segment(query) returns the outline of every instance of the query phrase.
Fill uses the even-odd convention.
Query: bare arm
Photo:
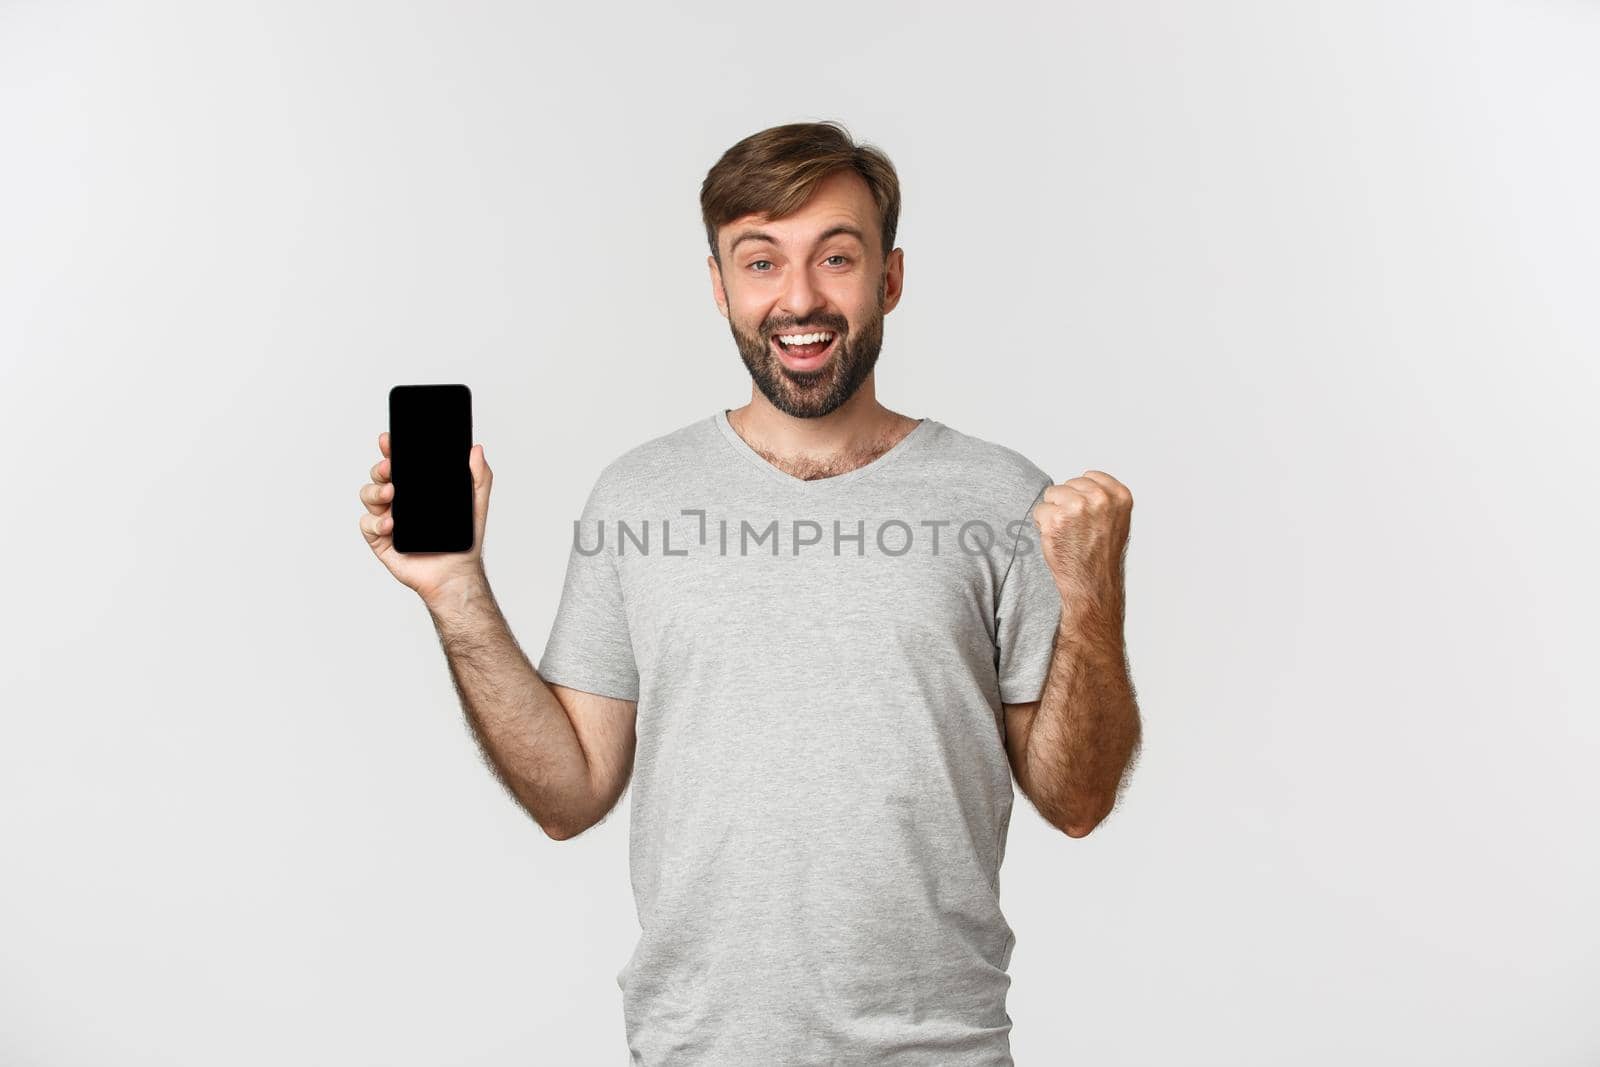
[[[1044,689],[1038,702],[1005,706],[1007,751],[1022,790],[1051,824],[1075,839],[1089,834],[1114,808],[1127,771],[1142,746],[1142,725],[1124,643],[1125,605],[1124,559],[1131,523],[1132,495],[1125,485],[1103,471],[1089,470],[1084,475],[1045,489],[1032,514],[1041,532],[1041,547],[1063,602]]]
[[[1112,810],[1141,745],[1142,727],[1123,643],[1066,623],[1060,626],[1041,701],[1004,705],[1008,754],[1020,787],[1045,819],[1071,837],[1080,838],[1091,832]]]
[[[442,644],[464,712],[486,761],[499,780],[553,840],[572,838],[600,821],[614,806],[632,773],[635,703],[552,685],[540,677],[513,637],[485,578],[473,575],[443,587],[425,600]]]
[[[517,644],[493,596],[483,568],[482,555],[493,476],[480,444],[473,445],[467,458],[474,486],[474,539],[470,550],[454,553],[399,553],[393,544],[393,481],[390,437],[386,430],[377,436],[381,457],[358,494],[366,510],[359,521],[363,536],[379,561],[404,585],[418,593],[430,611],[468,722],[493,773],[550,837],[559,840],[574,836],[601,820],[613,808],[632,773],[636,703],[548,684],[538,675]]]

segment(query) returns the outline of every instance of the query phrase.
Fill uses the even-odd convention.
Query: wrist
[[[1057,642],[1081,646],[1091,646],[1100,650],[1120,650],[1123,646],[1123,627],[1120,612],[1107,609],[1105,605],[1080,600],[1064,601],[1057,629]]]
[[[443,580],[420,594],[425,604],[433,614],[463,611],[472,601],[490,596],[486,574],[480,569],[473,569]]]

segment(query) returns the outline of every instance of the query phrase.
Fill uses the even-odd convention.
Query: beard
[[[769,325],[757,334],[745,334],[730,316],[729,323],[740,355],[758,389],[777,409],[797,418],[816,418],[830,414],[848,401],[875,367],[881,349],[885,279],[881,279],[873,311],[862,324],[859,334],[850,333],[846,321],[832,316],[815,316],[802,323]],[[774,330],[784,332],[826,330],[835,333],[834,352],[825,365],[810,371],[795,371],[784,365],[773,348],[771,337]]]

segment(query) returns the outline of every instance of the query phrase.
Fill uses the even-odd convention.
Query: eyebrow
[[[854,226],[840,224],[825,230],[817,239],[816,244],[820,244],[831,238],[842,234],[853,237],[865,247],[866,243],[863,233]],[[746,231],[735,238],[730,247],[730,256],[736,250],[739,244],[747,240],[760,241],[777,244],[776,240],[768,233],[761,231]]]

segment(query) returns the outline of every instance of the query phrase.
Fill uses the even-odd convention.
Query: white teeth
[[[791,345],[798,345],[822,342],[830,339],[833,335],[827,331],[807,334],[779,336],[781,342]]]

